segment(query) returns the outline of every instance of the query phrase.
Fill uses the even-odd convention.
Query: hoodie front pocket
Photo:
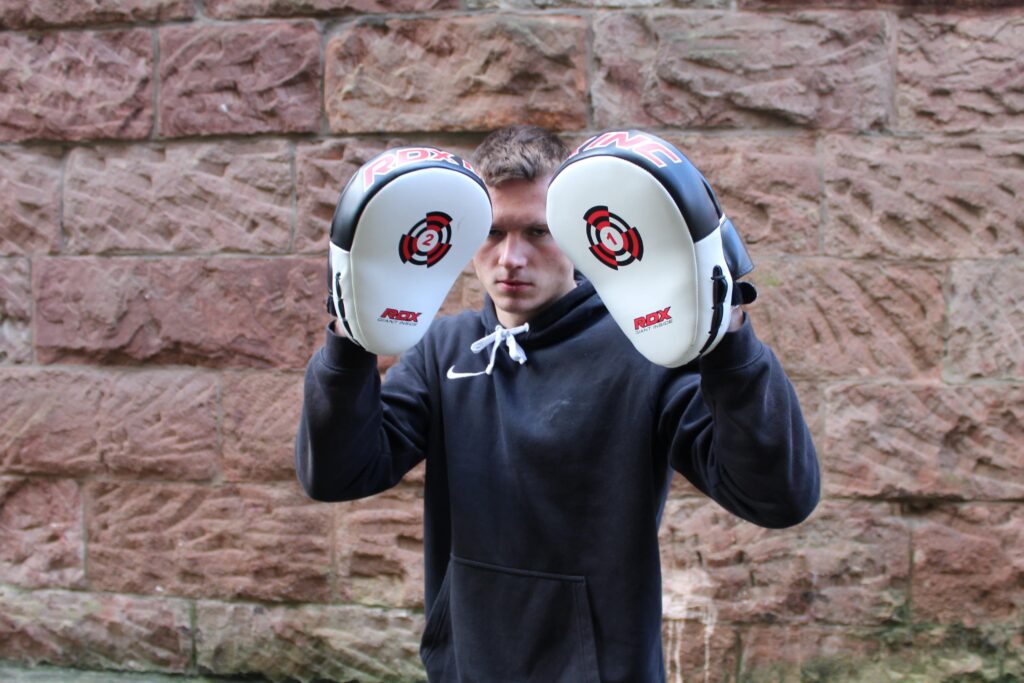
[[[596,650],[585,577],[517,570],[452,557],[449,591],[451,629],[460,680],[465,683],[599,683]]]

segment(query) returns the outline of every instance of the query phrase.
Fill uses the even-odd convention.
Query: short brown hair
[[[494,131],[478,146],[473,155],[473,165],[488,186],[497,186],[509,180],[534,180],[553,173],[569,153],[569,149],[557,135],[541,127],[529,125],[516,125]]]

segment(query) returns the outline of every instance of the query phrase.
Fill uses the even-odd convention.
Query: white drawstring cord
[[[525,363],[527,359],[525,352],[515,339],[515,335],[529,331],[529,324],[525,323],[515,328],[507,329],[498,323],[495,328],[494,332],[472,343],[471,348],[472,353],[478,353],[491,345],[491,350],[489,363],[484,371],[476,374],[492,374],[498,349],[503,341],[505,341],[510,357],[521,365]]]

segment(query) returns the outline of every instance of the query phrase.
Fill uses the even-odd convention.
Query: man
[[[711,353],[682,368],[668,369],[647,362],[623,336],[588,281],[575,278],[573,265],[559,250],[545,224],[547,182],[568,151],[558,138],[542,129],[522,126],[495,132],[480,145],[474,162],[492,197],[494,226],[472,263],[488,296],[482,310],[436,320],[422,341],[403,356],[380,387],[374,357],[329,328],[325,345],[310,361],[296,452],[298,475],[307,492],[318,500],[348,500],[371,495],[394,485],[419,461],[427,460],[425,497],[426,625],[420,652],[431,682],[647,683],[665,680],[661,640],[661,583],[657,531],[673,468],[732,513],[766,527],[785,527],[802,521],[818,503],[818,462],[793,389],[773,353],[757,339],[743,311],[734,308],[729,332]],[[469,346],[483,338],[506,342],[509,352],[480,357]]]

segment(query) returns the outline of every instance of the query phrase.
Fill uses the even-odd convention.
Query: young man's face
[[[493,209],[493,225],[488,237],[473,259],[476,274],[494,303],[499,322],[506,327],[520,326],[575,287],[572,263],[560,250],[546,227],[546,194],[549,176],[532,181],[512,180],[489,188]]]

